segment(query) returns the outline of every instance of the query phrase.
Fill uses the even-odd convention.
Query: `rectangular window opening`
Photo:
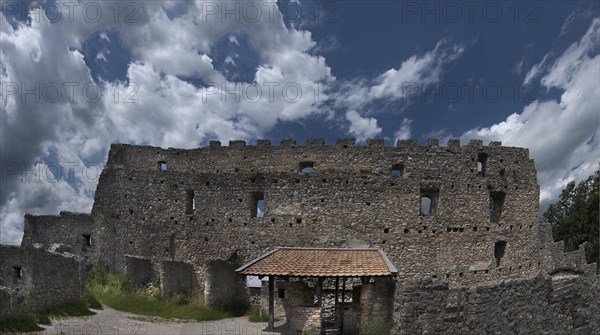
[[[420,215],[425,216],[434,215],[436,212],[437,205],[439,193],[439,190],[435,189],[422,189],[420,197]]]
[[[166,162],[164,161],[158,161],[158,164],[159,170],[163,171],[167,171],[168,166]]]
[[[494,247],[494,256],[496,260],[496,267],[500,266],[501,259],[504,257],[506,249],[507,242],[505,241],[496,241]]]
[[[254,192],[252,196],[252,217],[263,218],[265,213],[265,208],[264,193],[260,192]]]
[[[88,247],[92,246],[92,242],[91,235],[87,234],[84,234],[82,235],[83,239],[83,245],[84,247]]]
[[[13,267],[13,273],[14,279],[22,279],[23,277],[23,272],[21,267]]]
[[[477,169],[477,175],[483,177],[485,176],[486,169],[486,165],[488,156],[486,153],[480,153],[478,154]]]
[[[310,161],[304,161],[299,163],[299,168],[300,172],[305,174],[312,173],[314,170],[314,163]]]
[[[392,177],[402,177],[402,176],[404,172],[404,168],[403,164],[397,163],[398,164],[393,164],[391,169],[391,173],[390,173]]]
[[[192,214],[196,208],[194,193],[194,191],[192,190],[187,190],[186,193],[186,213],[188,214]]]
[[[490,221],[493,223],[499,223],[502,215],[505,198],[505,192],[494,191],[490,193],[490,203],[489,207],[490,217]]]

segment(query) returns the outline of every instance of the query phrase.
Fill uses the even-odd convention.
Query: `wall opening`
[[[404,173],[404,165],[400,163],[396,163],[398,164],[393,164],[391,168],[391,173],[390,173],[392,177],[402,177]]]
[[[87,234],[84,234],[82,235],[83,239],[83,244],[84,248],[86,247],[90,247],[92,246],[92,242],[91,235]]]
[[[176,247],[175,234],[171,234],[170,236],[169,247],[168,249],[170,254],[170,256],[173,260],[175,257]]]
[[[500,191],[494,191],[490,192],[489,203],[490,221],[493,223],[498,223],[501,218],[505,200],[505,193]]]
[[[437,204],[438,200],[439,190],[435,189],[422,189],[420,195],[420,215],[425,216],[434,215],[436,212]]]
[[[480,153],[478,154],[477,167],[477,175],[483,177],[485,176],[487,160],[488,156],[486,153]]]
[[[14,267],[13,268],[13,278],[19,280],[23,278],[23,272],[21,267],[16,266]]]
[[[260,218],[264,217],[265,212],[265,208],[264,193],[262,192],[256,192],[252,194],[252,204],[251,211],[252,217],[255,217]]]
[[[186,193],[186,213],[188,214],[192,214],[196,208],[195,202],[194,191],[192,190],[187,190]]]
[[[281,299],[285,299],[285,289],[279,288],[278,291],[278,298]]]
[[[305,174],[310,173],[312,173],[314,169],[314,163],[311,161],[303,161],[299,163],[299,168],[300,172]]]
[[[167,171],[168,166],[166,162],[164,161],[158,161],[158,166],[159,170],[163,171]]]
[[[496,241],[494,247],[494,256],[496,260],[496,266],[500,266],[500,262],[503,257],[504,257],[507,243],[506,241]]]

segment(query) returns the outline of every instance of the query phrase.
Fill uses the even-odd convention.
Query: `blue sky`
[[[341,137],[355,137],[360,143],[371,137],[383,137],[390,146],[398,139],[413,138],[423,144],[427,138],[439,138],[442,145],[451,137],[466,143],[471,139],[500,140],[506,145],[527,147],[536,161],[542,208],[555,199],[568,181],[584,179],[598,168],[600,115],[600,9],[597,1],[469,2],[435,1],[248,1],[236,2],[206,1],[134,1],[112,2],[55,0],[36,2],[2,2],[0,21],[1,133],[2,188],[0,196],[1,242],[7,243],[21,240],[23,213],[54,214],[61,210],[89,212],[98,176],[111,142],[190,148],[206,145],[210,140],[244,139],[251,143],[260,138],[279,139],[294,137],[302,144],[306,138],[324,138],[330,143]]]

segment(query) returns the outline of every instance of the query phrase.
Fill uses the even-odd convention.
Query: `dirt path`
[[[142,317],[106,307],[102,310],[92,310],[98,314],[92,316],[53,321],[51,326],[47,326],[44,331],[29,333],[27,334],[62,335],[167,335],[191,334],[204,335],[242,335],[279,334],[283,332],[266,332],[267,323],[250,323],[246,317],[229,318],[215,321],[193,322],[172,322],[150,317]]]

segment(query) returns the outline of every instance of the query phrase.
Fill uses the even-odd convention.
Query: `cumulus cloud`
[[[538,178],[541,188],[540,200],[543,208],[550,201],[554,201],[564,186],[571,180],[582,180],[599,168],[600,156],[600,83],[597,78],[600,71],[600,58],[598,47],[600,40],[600,19],[596,18],[592,22],[588,30],[580,40],[572,44],[554,61],[549,60],[549,54],[545,56],[540,64],[549,63],[543,67],[536,65],[529,72],[541,76],[540,84],[548,89],[552,88],[559,89],[562,93],[558,101],[553,100],[535,101],[525,107],[521,113],[514,113],[501,122],[488,127],[472,129],[464,133],[461,137],[465,141],[472,138],[487,140],[501,140],[505,145],[527,147],[538,168]]]
[[[411,84],[426,85],[432,83],[438,82],[445,65],[450,62],[458,58],[464,51],[464,47],[459,45],[448,47],[446,40],[441,40],[434,48],[422,56],[413,55],[402,63],[399,69],[390,69],[377,78],[377,83],[369,89],[369,94],[377,98],[390,97],[397,99],[404,98],[408,93],[406,86]]]
[[[346,120],[350,122],[349,132],[356,137],[357,141],[362,142],[366,141],[366,139],[375,137],[380,134],[381,134],[382,128],[378,127],[376,118],[362,117],[357,111],[351,110],[346,113]]]
[[[421,87],[439,82],[444,72],[450,64],[461,56],[464,52],[464,46],[457,44],[451,45],[447,40],[443,39],[436,44],[434,48],[422,55],[414,55],[403,61],[398,69],[392,68],[381,74],[372,80],[356,78],[339,84],[339,89],[336,96],[336,104],[342,108],[355,109],[362,109],[370,103],[379,99],[390,101],[400,100],[409,104],[411,94],[415,92],[415,87]]]
[[[0,80],[3,84],[0,117],[3,178],[0,193],[0,241],[18,242],[22,233],[23,213],[56,214],[62,210],[89,212],[97,181],[88,174],[100,171],[111,142],[119,142],[188,148],[202,146],[210,139],[216,138],[226,143],[230,139],[254,139],[263,136],[280,122],[300,121],[326,112],[330,116],[343,109],[338,118],[328,117],[329,121],[342,119],[350,124],[346,131],[361,141],[382,134],[375,118],[366,116],[361,108],[375,99],[396,99],[400,97],[394,90],[402,80],[412,80],[425,83],[439,80],[445,64],[459,57],[463,48],[442,41],[424,55],[410,57],[399,66],[371,79],[342,82],[337,81],[309,31],[287,26],[275,2],[265,0],[259,4],[265,13],[258,21],[226,19],[218,12],[207,16],[207,6],[220,5],[212,1],[128,1],[126,5],[134,7],[133,18],[123,13],[115,20],[115,2],[78,1],[56,0],[63,19],[55,22],[46,19],[39,2],[33,2],[29,14],[34,20],[13,25],[15,20],[0,16]],[[234,36],[241,31],[245,33],[260,59],[251,82],[228,81],[213,65],[211,49],[218,40],[225,37],[231,45],[239,43]],[[87,38],[96,33],[109,46],[96,56],[104,61],[110,50],[109,30],[132,55],[127,65],[126,81],[106,81],[94,78],[81,50]],[[55,165],[68,172],[51,181],[25,179]],[[343,98],[337,100],[333,113],[322,104],[331,100],[329,86],[338,87]],[[83,16],[81,9],[89,4],[100,7],[103,14],[96,20]],[[398,137],[410,133],[410,122],[405,119],[400,126]],[[228,8],[248,6],[248,1],[227,2]],[[54,83],[60,90],[61,96],[53,100]],[[37,89],[37,94],[22,94],[24,89]]]
[[[105,15],[95,22],[76,14],[69,20],[69,5],[64,1],[57,1],[65,19],[55,22],[45,19],[43,9],[33,6],[29,16],[38,18],[12,27],[4,16],[0,18],[0,74],[3,87],[1,121],[3,179],[0,200],[1,242],[15,242],[20,239],[23,213],[56,214],[61,210],[89,212],[97,180],[87,178],[81,171],[104,161],[110,142],[123,142],[188,148],[203,145],[208,139],[217,138],[225,142],[231,139],[250,139],[260,137],[278,122],[298,120],[319,112],[318,103],[310,90],[319,83],[334,80],[324,58],[308,53],[315,45],[310,33],[286,27],[274,2],[269,2],[274,12],[259,22],[244,20],[223,20],[220,16],[202,17],[202,10],[215,2],[180,2],[186,8],[170,18],[163,8],[173,8],[168,3],[141,1],[127,2],[138,10],[132,21],[115,21],[113,15]],[[118,31],[125,47],[132,51],[134,58],[127,69],[127,82],[95,82],[80,51],[83,41],[94,32],[101,31],[100,38],[109,42],[108,36],[103,32],[112,29]],[[242,30],[247,30],[252,46],[259,51],[262,65],[256,70],[254,83],[229,82],[213,67],[209,52],[215,40]],[[24,174],[34,175],[45,164],[77,168],[69,180],[64,176],[51,183],[20,178]],[[61,88],[66,83],[76,83],[75,91],[49,102],[44,87],[50,83],[55,83]],[[28,90],[40,86],[39,94],[21,96],[22,83]],[[208,87],[197,87],[182,78],[198,78],[201,82],[210,83]],[[102,13],[113,13],[108,2],[94,2],[94,6],[102,6]],[[90,92],[82,92],[82,87],[92,83]],[[81,9],[88,1],[82,1],[77,6]]]
[[[395,142],[399,140],[410,139],[411,137],[411,125],[412,121],[408,118],[404,118],[402,121],[400,126],[394,133]]]

